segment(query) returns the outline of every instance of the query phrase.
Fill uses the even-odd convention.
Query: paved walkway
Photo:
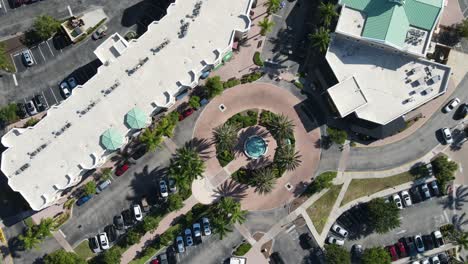
[[[229,193],[236,197],[241,198],[242,208],[248,210],[265,210],[279,207],[287,203],[295,197],[299,195],[311,180],[318,165],[321,150],[315,144],[321,135],[317,127],[308,132],[305,127],[314,127],[314,121],[308,119],[301,113],[296,112],[295,108],[301,101],[296,97],[286,90],[270,84],[256,82],[237,86],[227,90],[221,95],[213,99],[205,108],[197,122],[195,128],[193,138],[206,139],[211,143],[213,129],[227,121],[230,117],[237,113],[251,109],[263,109],[286,115],[291,119],[295,126],[296,149],[301,156],[302,164],[294,171],[285,173],[277,182],[275,189],[267,195],[256,194],[252,188],[227,181],[229,174],[235,171],[242,165],[246,164],[247,160],[243,153],[239,152],[234,161],[235,165],[229,164],[223,170],[216,157],[216,152],[214,144],[210,145],[206,152],[206,169],[204,178],[193,182],[192,188],[193,194],[201,203],[207,204],[218,198],[220,194]],[[221,103],[225,108],[224,112],[219,109]],[[217,188],[221,182],[225,188]],[[290,185],[289,191],[286,185]],[[270,148],[274,150],[274,145]]]

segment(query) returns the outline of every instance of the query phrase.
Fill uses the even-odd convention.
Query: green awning
[[[225,62],[229,61],[232,57],[233,56],[233,52],[231,51],[229,51],[223,58],[223,62]]]
[[[135,129],[139,129],[143,128],[147,126],[149,122],[149,117],[140,109],[135,107],[128,112],[125,117],[125,121],[127,125],[131,128]]]
[[[124,141],[124,136],[114,128],[111,128],[107,130],[101,135],[101,144],[108,150],[115,150],[119,148],[123,145]]]

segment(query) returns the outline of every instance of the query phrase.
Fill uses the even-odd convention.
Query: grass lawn
[[[370,195],[383,190],[412,181],[416,178],[408,172],[404,172],[396,175],[383,178],[357,179],[353,179],[350,184],[341,203],[341,206],[345,205],[345,204],[361,197]]]
[[[342,187],[342,183],[341,185],[334,185],[322,196],[310,206],[307,210],[307,212],[313,223],[318,233],[321,234],[324,227],[327,221],[329,215],[338,196]]]
[[[78,256],[82,257],[84,259],[88,259],[92,257],[94,257],[94,253],[92,251],[89,246],[88,240],[85,240],[79,244],[74,250]]]

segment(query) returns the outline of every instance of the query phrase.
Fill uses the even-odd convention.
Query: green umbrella
[[[128,112],[125,117],[125,121],[130,128],[137,129],[143,128],[147,126],[148,124],[149,119],[147,115],[140,109],[135,107]]]
[[[107,130],[101,135],[101,144],[108,150],[115,150],[119,148],[123,145],[124,141],[124,136],[114,128],[111,128]]]

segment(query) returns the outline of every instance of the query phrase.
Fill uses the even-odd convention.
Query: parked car
[[[466,103],[461,106],[460,107],[460,119],[465,118],[468,114],[468,104]]]
[[[281,256],[279,252],[273,252],[270,256],[270,263],[273,264],[286,264],[286,263]]]
[[[130,165],[128,163],[124,163],[124,164],[120,166],[116,169],[115,174],[116,176],[120,176],[122,175],[129,169]]]
[[[186,246],[188,247],[193,245],[192,233],[190,228],[186,228],[184,233],[185,235]]]
[[[19,118],[23,119],[27,117],[28,115],[25,104],[21,103],[17,103],[17,109],[16,114],[17,114]]]
[[[433,256],[431,259],[432,264],[440,264],[440,260],[439,260],[438,256]]]
[[[183,236],[178,236],[176,239],[177,249],[178,247],[178,252],[181,253],[185,251],[184,241],[182,237]]]
[[[411,197],[410,196],[408,192],[408,191],[404,190],[406,191],[402,191],[401,194],[402,199],[405,206],[408,207],[412,205]]]
[[[116,227],[113,225],[109,225],[105,227],[104,230],[107,236],[110,243],[112,243],[116,241],[118,237],[118,235]]]
[[[122,211],[122,215],[124,222],[125,226],[130,226],[134,225],[136,221],[134,216],[130,209],[129,209]]]
[[[30,116],[32,116],[38,113],[34,104],[32,100],[29,100],[25,105],[26,109]]]
[[[397,242],[396,245],[397,251],[399,252],[399,256],[400,258],[404,258],[408,256],[407,251],[406,253],[406,249],[403,243],[401,242]]]
[[[144,212],[148,212],[150,210],[150,206],[147,200],[147,197],[146,196],[142,196],[141,202],[142,208]]]
[[[430,263],[428,258],[424,258],[426,259],[421,260],[421,264],[430,264]]]
[[[425,251],[425,249],[423,241],[421,235],[416,235],[414,238],[416,248],[419,253],[421,253]]]
[[[439,261],[440,259],[441,264],[447,264],[449,263],[449,259],[446,253],[441,253],[438,255]]]
[[[436,181],[432,181],[429,186],[430,186],[432,190],[433,196],[439,196],[440,193],[439,190],[438,186]]]
[[[432,232],[432,236],[434,241],[434,246],[438,248],[439,247],[443,246],[444,244],[443,236],[442,236],[441,232],[437,230],[437,231]]]
[[[117,215],[115,216],[114,217],[114,221],[113,221],[115,226],[116,226],[118,230],[124,230],[125,228],[124,220],[122,215]]]
[[[159,255],[158,258],[160,262],[160,264],[168,264],[168,258],[167,254],[163,253]]]
[[[416,186],[410,189],[410,193],[412,198],[412,200],[414,203],[418,203],[422,201],[422,197],[418,187]]]
[[[26,66],[33,66],[35,64],[33,59],[31,51],[28,49],[29,50],[25,50],[21,53],[22,55],[23,61]]]
[[[65,99],[69,97],[71,95],[70,88],[67,82],[63,81],[63,82],[59,84],[60,90],[62,95]]]
[[[460,99],[458,98],[453,98],[453,99],[449,101],[449,102],[444,108],[445,113],[448,113],[452,111],[455,107],[459,105],[460,101]]]
[[[169,186],[169,188],[170,192],[175,193],[177,190],[176,184],[176,180],[173,178],[169,178],[168,182]]]
[[[201,237],[201,227],[200,223],[196,222],[198,223],[194,223],[193,226],[194,237],[197,238]]]
[[[422,237],[425,249],[426,250],[430,250],[434,249],[434,242],[431,235],[423,235]]]
[[[413,256],[417,254],[416,245],[415,247],[414,238],[412,237],[406,237],[402,239],[401,239],[404,243],[406,245],[407,253],[411,256]]]
[[[348,236],[348,232],[342,227],[339,225],[335,223],[332,227],[332,230],[341,236],[345,238]]]
[[[388,252],[389,252],[392,261],[395,261],[399,259],[396,249],[397,248],[393,245],[386,247]]]
[[[204,217],[203,219],[202,217],[203,231],[204,235],[208,236],[211,235],[211,230],[210,223],[208,218]]]
[[[103,25],[97,29],[92,35],[92,39],[95,40],[96,40],[100,39],[106,35],[107,27],[104,25]]]
[[[133,212],[134,216],[137,221],[142,221],[143,219],[143,217],[140,205],[136,204],[134,204],[132,208],[133,208]]]
[[[363,249],[362,245],[356,244],[354,244],[351,249],[351,251],[352,259],[356,261],[354,262],[359,262],[359,261],[361,258],[363,253]]]
[[[108,187],[111,183],[111,181],[109,180],[105,180],[105,181],[101,183],[97,186],[96,191],[98,194]]]
[[[45,99],[42,95],[38,94],[39,95],[34,96],[33,100],[35,104],[37,109],[41,112],[47,110],[48,108],[48,107],[47,103]]]
[[[166,198],[164,197],[168,197],[168,193],[167,186],[166,182],[164,180],[160,180],[159,184],[160,192],[161,197]]]
[[[431,197],[427,184],[422,184],[421,187],[421,191],[425,200],[430,199]]]
[[[92,198],[92,195],[85,195],[87,196],[83,196],[77,200],[76,204],[79,206],[83,205],[84,204]]]
[[[194,109],[192,108],[190,108],[182,112],[179,116],[179,121],[181,121],[188,117],[192,114],[194,113]]]
[[[97,236],[89,238],[89,245],[91,249],[94,253],[98,253],[102,251],[99,244],[98,239],[98,237]]]
[[[105,232],[103,232],[98,235],[100,245],[103,250],[105,250],[110,248],[109,242],[107,236]]]
[[[344,240],[337,238],[333,236],[329,236],[327,239],[327,241],[329,244],[333,244],[340,245],[340,246],[344,245]]]
[[[399,195],[398,194],[394,194],[392,197],[392,198],[398,209],[403,209],[403,207],[401,199]]]
[[[75,78],[74,77],[70,77],[67,81],[69,85],[69,87],[72,91],[77,85],[77,82]]]
[[[453,142],[453,138],[451,132],[449,128],[442,128],[441,130],[444,140],[446,144],[452,144]]]

